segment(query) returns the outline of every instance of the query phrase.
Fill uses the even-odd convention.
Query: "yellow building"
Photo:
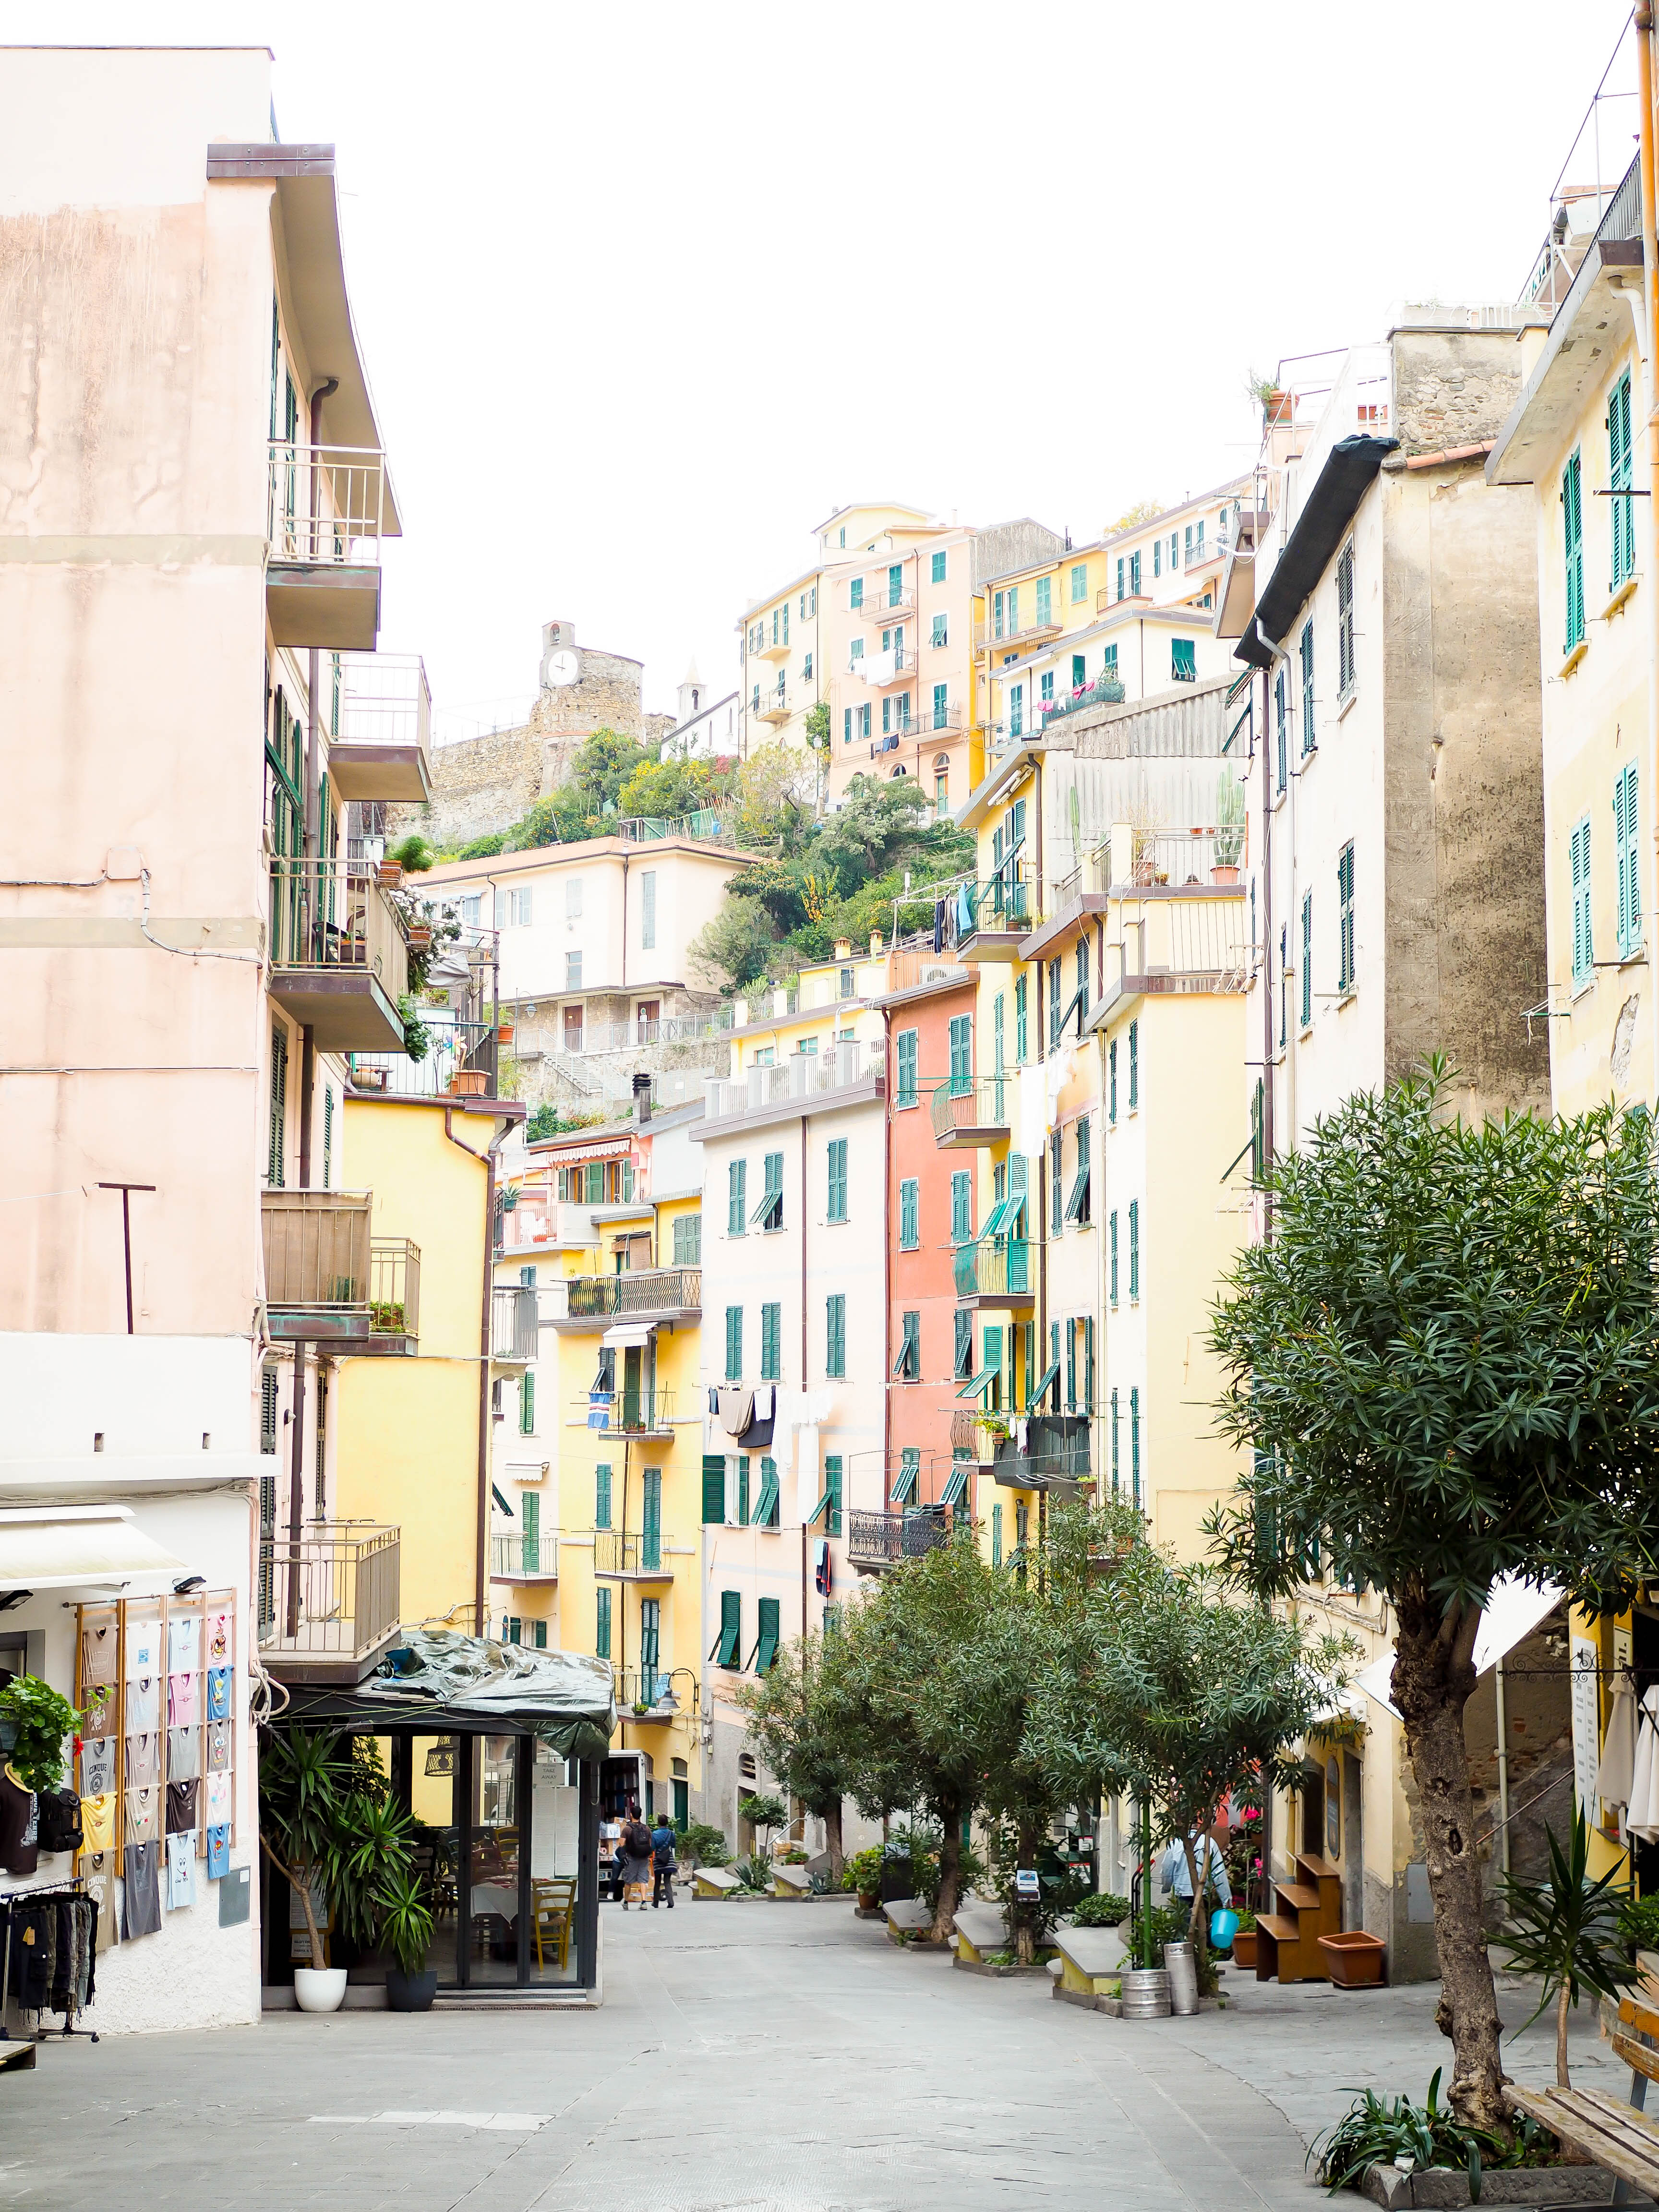
[[[1486,462],[1489,483],[1534,487],[1536,521],[1543,756],[1547,978],[1534,1017],[1548,1030],[1553,1105],[1571,1113],[1607,1097],[1654,1103],[1658,1042],[1645,946],[1646,916],[1656,910],[1651,672],[1655,612],[1649,604],[1655,522],[1638,457],[1647,386],[1637,340],[1643,292],[1638,178],[1635,161],[1594,234],[1562,242],[1577,270],[1553,312],[1541,294],[1534,326],[1522,333],[1525,384]]]
[[[639,1753],[645,1808],[691,1819],[702,1814],[700,1507],[702,1425],[698,1387],[701,1279],[701,1160],[684,1134],[702,1104],[653,1116],[605,1124],[538,1142],[516,1157],[508,1175],[495,1295],[500,1351],[491,1413],[490,1632],[508,1641],[551,1645],[608,1658],[616,1670],[619,1723],[613,1749]]]
[[[487,1297],[494,1156],[525,1109],[512,1101],[366,1095],[346,1091],[342,1132],[344,1176],[354,1189],[370,1194],[370,1333],[362,1350],[337,1348],[326,1401],[326,1497],[317,1499],[317,1517],[341,1559],[349,1553],[365,1593],[387,1533],[397,1548],[392,1626],[438,1619],[481,1632],[488,1600],[481,1547],[488,1496],[489,1310]],[[364,1607],[354,1607],[359,1643],[372,1650]]]

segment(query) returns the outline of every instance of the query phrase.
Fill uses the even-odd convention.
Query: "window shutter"
[[[730,1382],[740,1382],[742,1378],[743,1348],[743,1309],[739,1306],[728,1306],[726,1310],[726,1380]]]
[[[1117,1210],[1113,1209],[1109,1217],[1109,1303],[1115,1305],[1118,1303],[1119,1218]]]
[[[643,1566],[649,1571],[659,1568],[661,1561],[661,1497],[662,1476],[660,1469],[647,1468],[643,1472],[641,1560]]]
[[[1300,992],[1300,1025],[1304,1029],[1310,1025],[1312,1004],[1311,978],[1311,916],[1312,894],[1304,894],[1301,915]]]
[[[520,1399],[520,1431],[526,1436],[533,1435],[535,1425],[535,1388],[536,1377],[533,1370],[526,1369],[521,1379]],[[534,1502],[527,1498],[526,1504]]]
[[[725,1520],[725,1461],[723,1455],[705,1454],[702,1458],[702,1520],[705,1524],[723,1523]],[[607,1516],[605,1525],[609,1526],[609,1469],[605,1469]]]
[[[918,1099],[918,1072],[919,1032],[914,1029],[899,1032],[896,1041],[897,1066],[897,1093],[895,1103],[897,1107],[915,1106]]]
[[[837,1139],[830,1141],[827,1147],[827,1218],[831,1222],[844,1222],[848,1218],[848,1185],[847,1177],[848,1139]]]
[[[610,1464],[601,1463],[596,1467],[595,1516],[594,1526],[598,1529],[610,1529],[612,1524],[612,1469]]]
[[[971,1310],[958,1308],[954,1314],[953,1375],[957,1381],[966,1379],[972,1375],[972,1347],[973,1334]]]
[[[741,1666],[741,1592],[727,1590],[721,1593],[720,1634],[713,1656],[718,1665],[732,1670]]]
[[[842,1532],[842,1457],[837,1455],[826,1455],[824,1462],[824,1482],[829,1501],[825,1519],[826,1534],[839,1536]]]
[[[286,1100],[288,1069],[288,1047],[286,1030],[279,1024],[272,1025],[267,1182],[274,1188],[284,1187]]]
[[[758,1601],[757,1613],[758,1633],[754,1670],[762,1675],[769,1673],[775,1659],[780,1637],[780,1601],[775,1598],[763,1598]]]
[[[732,1160],[728,1164],[728,1236],[738,1237],[744,1236],[746,1230],[746,1161]]]
[[[762,1305],[762,1332],[761,1377],[762,1381],[775,1382],[781,1380],[781,1303],[770,1303]]]
[[[900,1236],[901,1249],[915,1249],[919,1243],[919,1182],[915,1179],[907,1179],[901,1182]]]
[[[611,1656],[611,1608],[612,1591],[607,1587],[601,1587],[596,1590],[596,1620],[595,1650],[597,1656],[608,1659]]]

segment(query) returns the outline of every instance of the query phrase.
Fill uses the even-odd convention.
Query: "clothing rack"
[[[0,1911],[5,1914],[5,1944],[0,1954],[0,2043],[13,2040],[4,2018],[8,1996],[12,1925],[11,1906],[21,1903],[35,1904],[64,1898],[88,1898],[88,1893],[85,1877],[73,1876],[56,1881],[0,1893]],[[43,2025],[22,2039],[40,2043],[50,2035],[88,2039],[95,2045],[100,2039],[99,2031],[77,2029],[70,2026],[71,2012],[66,2009],[63,2027],[55,2029]]]

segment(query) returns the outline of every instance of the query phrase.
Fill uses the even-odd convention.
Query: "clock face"
[[[573,648],[560,648],[550,655],[546,665],[546,678],[550,686],[561,687],[577,682],[580,672],[579,656]]]

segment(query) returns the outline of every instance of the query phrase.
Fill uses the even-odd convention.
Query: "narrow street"
[[[1433,2030],[1434,1986],[1346,1996],[1322,1985],[1244,1985],[1233,2008],[1188,2020],[1129,2025],[1052,2002],[1046,1984],[969,1976],[937,1954],[900,1950],[841,1903],[681,1906],[673,1916],[604,1914],[605,2002],[599,2011],[269,2015],[258,2029],[44,2046],[37,2071],[0,2089],[0,2204],[28,2206],[163,2195],[233,2212],[275,2205],[410,2212],[649,2206],[655,2212],[976,2212],[1103,2198],[1137,2212],[1192,2206],[1315,2206],[1304,2142],[1342,2111],[1350,2086],[1422,2093],[1450,2049]],[[1585,2014],[1574,2025],[1574,2077],[1622,2094],[1623,2080]],[[1547,2079],[1553,2062],[1550,2027],[1541,2021],[1505,2054],[1517,2078]],[[1517,2026],[1536,2000],[1518,1983],[1503,1988],[1505,2018]]]

